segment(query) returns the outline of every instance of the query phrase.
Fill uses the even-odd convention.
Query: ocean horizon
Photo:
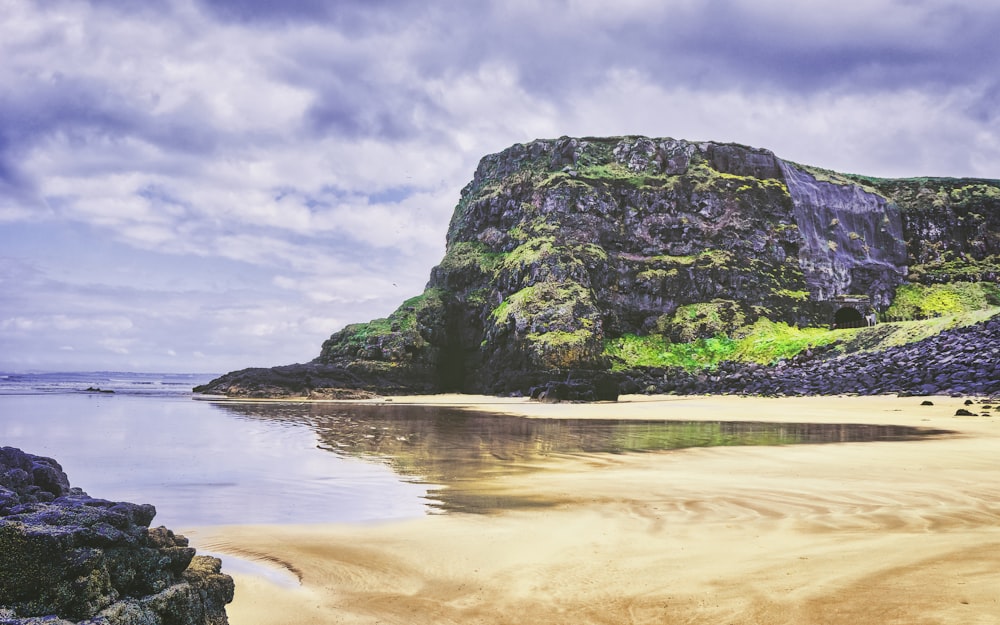
[[[66,372],[0,373],[0,444],[59,461],[72,483],[96,498],[154,504],[158,511],[153,525],[163,524],[174,529],[206,525],[380,521],[424,515],[427,511],[426,486],[401,479],[385,462],[331,453],[318,447],[318,435],[307,423],[253,418],[226,410],[214,402],[196,398],[190,389],[213,378],[216,374],[148,373],[96,371]],[[288,405],[287,410],[302,411],[302,406]]]
[[[129,371],[64,371],[31,370],[27,371],[0,371],[0,394],[23,394],[93,392],[87,389],[97,389],[119,393],[142,395],[171,394],[190,394],[193,387],[206,383],[221,374],[214,373],[135,372]]]

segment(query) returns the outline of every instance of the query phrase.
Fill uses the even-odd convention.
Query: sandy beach
[[[713,420],[894,424],[954,430],[957,434],[923,441],[753,447],[724,447],[630,454],[579,454],[546,459],[536,470],[494,477],[481,487],[500,496],[516,494],[550,504],[489,514],[446,514],[377,525],[286,525],[195,528],[184,530],[198,549],[242,556],[285,570],[294,583],[280,583],[260,575],[236,574],[237,597],[228,610],[232,625],[354,623],[493,623],[879,624],[996,624],[1000,616],[1000,411],[989,409],[991,416],[955,417],[963,398],[856,398],[624,397],[616,404],[537,404],[522,399],[452,396],[391,398],[393,403],[440,404],[535,417]]]

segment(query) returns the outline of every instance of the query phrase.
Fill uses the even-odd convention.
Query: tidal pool
[[[486,513],[502,508],[546,506],[549,502],[530,500],[511,495],[498,496],[483,488],[490,478],[517,472],[539,470],[546,460],[570,455],[638,453],[711,446],[779,445],[914,440],[950,433],[944,430],[888,425],[656,420],[634,421],[611,419],[540,419],[484,413],[449,407],[382,404],[266,403],[223,402],[216,404],[219,409],[239,418],[275,423],[294,424],[312,429],[318,440],[317,447],[338,456],[363,459],[386,464],[403,480],[428,485],[426,497],[433,510]]]

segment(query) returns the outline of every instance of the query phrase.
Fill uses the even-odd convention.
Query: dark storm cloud
[[[420,3],[406,3],[395,0],[286,0],[278,2],[270,0],[198,0],[218,20],[258,25],[279,24],[299,24],[307,22],[328,22],[338,26],[357,30],[375,28],[389,19],[396,19],[406,8]]]
[[[5,133],[3,128],[0,128],[0,196],[23,192],[27,184],[22,175],[16,166],[10,139]]]
[[[20,91],[0,99],[0,109],[3,115],[3,133],[11,139],[11,149],[23,143],[62,133],[72,137],[93,134],[108,136],[124,136],[136,131],[136,113],[125,99],[104,84],[69,76],[56,76],[50,80],[22,83]]]
[[[307,54],[298,65],[311,68],[307,73],[286,74],[285,78],[314,92],[317,98],[307,111],[305,120],[307,130],[312,133],[331,134],[350,138],[377,137],[390,141],[405,140],[427,130],[422,124],[421,118],[442,116],[442,111],[420,86],[420,76],[411,75],[405,80],[386,80],[370,58],[347,60],[307,61]]]
[[[639,69],[647,80],[657,85],[719,89],[737,87],[752,90],[781,89],[796,94],[833,88],[848,90],[884,90],[916,85],[941,86],[991,77],[993,60],[1000,52],[998,9],[986,5],[966,6],[888,2],[867,4],[871,10],[860,10],[848,3],[822,3],[813,11],[808,3],[789,3],[789,11],[778,10],[773,2],[754,3],[713,0],[708,2],[651,4],[648,10],[617,16],[611,6],[600,16],[572,10],[566,4],[561,11],[506,14],[496,11],[465,38],[466,58],[503,58],[519,67],[531,91],[548,93],[584,89],[611,68]]]

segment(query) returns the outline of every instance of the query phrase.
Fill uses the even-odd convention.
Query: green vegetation
[[[627,334],[618,338],[605,340],[604,353],[611,361],[613,370],[620,370],[638,367],[681,367],[687,369],[699,369],[713,366],[725,359],[732,353],[733,340],[723,337],[696,340],[692,342],[674,344],[662,335],[655,335],[640,336]]]
[[[654,334],[645,336],[627,335],[604,341],[604,355],[609,358],[614,371],[638,367],[678,367],[690,371],[711,369],[723,361],[768,364],[793,357],[808,349],[835,344],[838,352],[877,351],[926,339],[948,329],[979,323],[1000,313],[1000,307],[992,305],[987,308],[962,312],[925,320],[880,324],[873,327],[833,330],[812,327],[802,328],[762,318],[729,336],[724,335],[682,343],[672,343],[662,335]]]
[[[441,268],[451,272],[457,271],[465,272],[475,268],[482,273],[489,274],[506,255],[502,253],[493,252],[484,244],[477,241],[458,241],[450,244],[446,253],[440,264]]]
[[[884,179],[850,174],[840,177],[862,185],[867,190],[873,190],[893,201],[905,212],[931,212],[951,209],[960,215],[971,213],[980,216],[991,212],[989,207],[994,205],[1000,197],[1000,180],[937,178],[922,177],[899,179]]]
[[[774,289],[773,294],[777,297],[787,299],[797,302],[807,302],[811,293],[807,290],[795,290],[782,288],[780,289]]]
[[[936,277],[941,276],[950,279],[965,278],[969,281],[974,281],[988,275],[1000,275],[1000,256],[988,256],[982,259],[961,258],[945,253],[940,259],[925,264],[915,265],[910,268],[911,279],[915,281],[921,281],[929,277]]]
[[[880,193],[875,184],[878,179],[862,176],[858,176],[847,174],[843,174],[832,170],[796,163],[790,163],[794,166],[810,174],[819,182],[825,182],[838,185],[844,185],[859,186],[867,192],[880,195],[884,195],[884,193]]]
[[[886,312],[887,318],[902,319],[916,319],[976,311],[1000,304],[1000,286],[994,283],[978,282],[952,282],[952,283],[928,285],[918,284],[908,284],[898,287],[893,303]]]
[[[581,328],[574,331],[551,330],[541,333],[530,333],[525,337],[530,350],[538,361],[548,368],[561,368],[573,366],[590,359],[595,350],[595,339],[594,332],[587,328]]]
[[[670,266],[686,266],[693,265],[698,257],[694,255],[668,255],[664,254],[660,255],[647,257],[643,261],[649,264],[660,264]]]
[[[593,305],[589,290],[575,282],[559,282],[548,280],[526,287],[510,295],[492,311],[491,316],[497,326],[502,327],[512,323],[519,333],[523,333],[526,348],[536,366],[549,369],[568,367],[595,360],[601,356],[601,344],[596,332],[596,310]]]
[[[611,181],[621,184],[625,184],[637,188],[653,184],[658,181],[660,187],[672,177],[658,175],[654,176],[643,173],[637,173],[625,166],[616,162],[591,165],[585,165],[578,167],[577,172],[578,177],[586,181]]]
[[[659,270],[672,271],[676,272],[677,268],[695,266],[706,268],[728,268],[732,263],[734,257],[732,253],[726,250],[718,249],[708,249],[696,255],[659,255],[642,258],[641,262],[650,267],[638,273],[641,278],[643,273],[654,272]],[[654,273],[649,277],[655,277]]]
[[[731,356],[733,360],[768,364],[780,359],[790,358],[808,349],[823,346],[842,339],[851,330],[831,330],[813,327],[801,328],[781,322],[774,322],[762,317],[750,327],[739,341]]]
[[[861,351],[876,351],[920,341],[950,329],[967,326],[984,321],[1000,313],[1000,308],[992,307],[984,309],[966,312],[927,319],[889,323],[883,323],[873,327],[841,331],[846,333],[840,350],[846,353]]]
[[[739,194],[760,190],[773,190],[788,193],[787,186],[783,180],[772,178],[758,178],[754,176],[743,176],[719,171],[713,168],[709,163],[699,156],[694,156],[686,174],[694,183],[695,191],[703,193],[725,190],[734,190]]]
[[[488,302],[488,298],[491,291],[490,287],[483,287],[468,292],[464,297],[464,301],[475,306],[483,306]]]
[[[653,283],[661,283],[667,280],[676,278],[679,274],[677,269],[651,269],[647,270],[641,271],[636,275],[638,282]]]
[[[586,320],[576,319],[573,308],[579,303],[590,303],[590,293],[576,282],[559,283],[552,281],[543,281],[524,288],[510,295],[491,312],[491,316],[497,325],[505,325],[513,315],[518,322],[527,325],[530,321],[537,325],[561,324],[565,327],[576,326]],[[536,330],[547,330],[547,328],[536,328]]]
[[[322,357],[328,357],[349,352],[357,352],[370,346],[377,347],[382,357],[392,360],[400,360],[409,348],[418,348],[424,345],[425,341],[419,332],[422,321],[434,321],[443,315],[443,303],[444,291],[440,289],[428,289],[422,294],[407,300],[388,317],[375,319],[365,323],[350,324],[334,335],[324,343]]]
[[[529,239],[517,247],[505,257],[502,263],[502,269],[509,271],[521,271],[523,268],[537,264],[546,258],[560,252],[554,247],[555,241],[555,236],[544,236]]]
[[[605,355],[611,359],[615,370],[626,369],[639,366],[656,367],[679,367],[689,370],[712,368],[720,362],[727,360],[768,364],[780,359],[792,357],[806,349],[828,344],[841,339],[851,330],[827,330],[819,328],[802,328],[760,319],[751,326],[743,328],[734,339],[722,334],[712,338],[702,338],[688,342],[672,343],[661,335],[636,336],[628,335],[605,341]]]
[[[729,336],[746,324],[746,317],[740,305],[735,301],[718,299],[710,302],[701,302],[681,306],[671,315],[663,315],[657,321],[657,331],[681,343],[687,343],[700,338],[705,339],[717,336]]]

